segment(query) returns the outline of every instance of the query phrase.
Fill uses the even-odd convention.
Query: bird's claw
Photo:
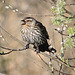
[[[34,52],[38,53],[36,54],[40,53],[40,51],[35,49]]]
[[[27,44],[26,47],[27,50],[29,48],[29,44]]]

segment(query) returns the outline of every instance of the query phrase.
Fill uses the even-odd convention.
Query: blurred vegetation
[[[66,39],[66,41],[65,41],[65,45],[67,44],[69,47],[74,47],[75,46],[75,43],[74,43],[75,42],[73,37],[75,37],[75,25],[70,25],[70,26],[72,26],[72,27],[69,27],[69,25],[67,24],[72,23],[73,21],[75,21],[75,14],[73,15],[72,13],[65,9],[66,6],[66,4],[64,0],[59,0],[56,2],[56,6],[55,7],[53,6],[51,10],[52,10],[55,16],[55,17],[52,17],[52,22],[54,25],[62,25],[63,26],[64,25],[66,31],[67,31],[68,37],[66,37],[64,40]],[[69,14],[69,16],[66,16],[65,13]],[[67,25],[67,27],[66,26]],[[67,28],[68,27],[68,28]],[[72,37],[71,36],[72,36]]]

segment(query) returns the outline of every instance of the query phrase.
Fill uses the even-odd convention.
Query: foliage
[[[66,27],[66,25],[68,25],[67,27],[69,26],[69,23],[70,23],[75,20],[75,19],[72,14],[72,13],[68,11],[65,9],[66,5],[66,4],[64,0],[58,0],[55,7],[53,5],[52,9],[51,9],[54,14],[54,17],[52,17],[52,21],[53,25],[57,25],[60,26],[64,25]],[[73,37],[75,37],[75,25],[71,27],[71,24],[69,28],[66,28],[67,30],[67,32],[68,36],[64,39],[67,40],[63,43],[65,43],[65,46],[71,47],[75,46],[74,39]],[[66,13],[70,15],[68,17],[64,15]],[[61,29],[61,31],[62,31],[62,30]]]

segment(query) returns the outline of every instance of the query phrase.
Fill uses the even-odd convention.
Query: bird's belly
[[[30,43],[34,43],[34,40],[32,40],[32,35],[31,35],[29,30],[23,30],[22,32],[22,36],[23,40]]]
[[[37,31],[36,32],[32,30],[25,30],[23,31],[22,32],[22,36],[23,40],[31,44],[33,44],[37,43],[39,45],[44,43],[45,41],[42,36],[39,35]]]

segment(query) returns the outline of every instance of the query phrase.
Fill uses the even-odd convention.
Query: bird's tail
[[[51,46],[53,45],[49,45],[48,49],[49,51],[50,52],[55,53],[56,51],[56,49]]]
[[[46,51],[54,53],[56,52],[56,48],[55,50],[51,45],[49,45],[47,41],[45,43],[39,46],[39,51],[43,52]]]

